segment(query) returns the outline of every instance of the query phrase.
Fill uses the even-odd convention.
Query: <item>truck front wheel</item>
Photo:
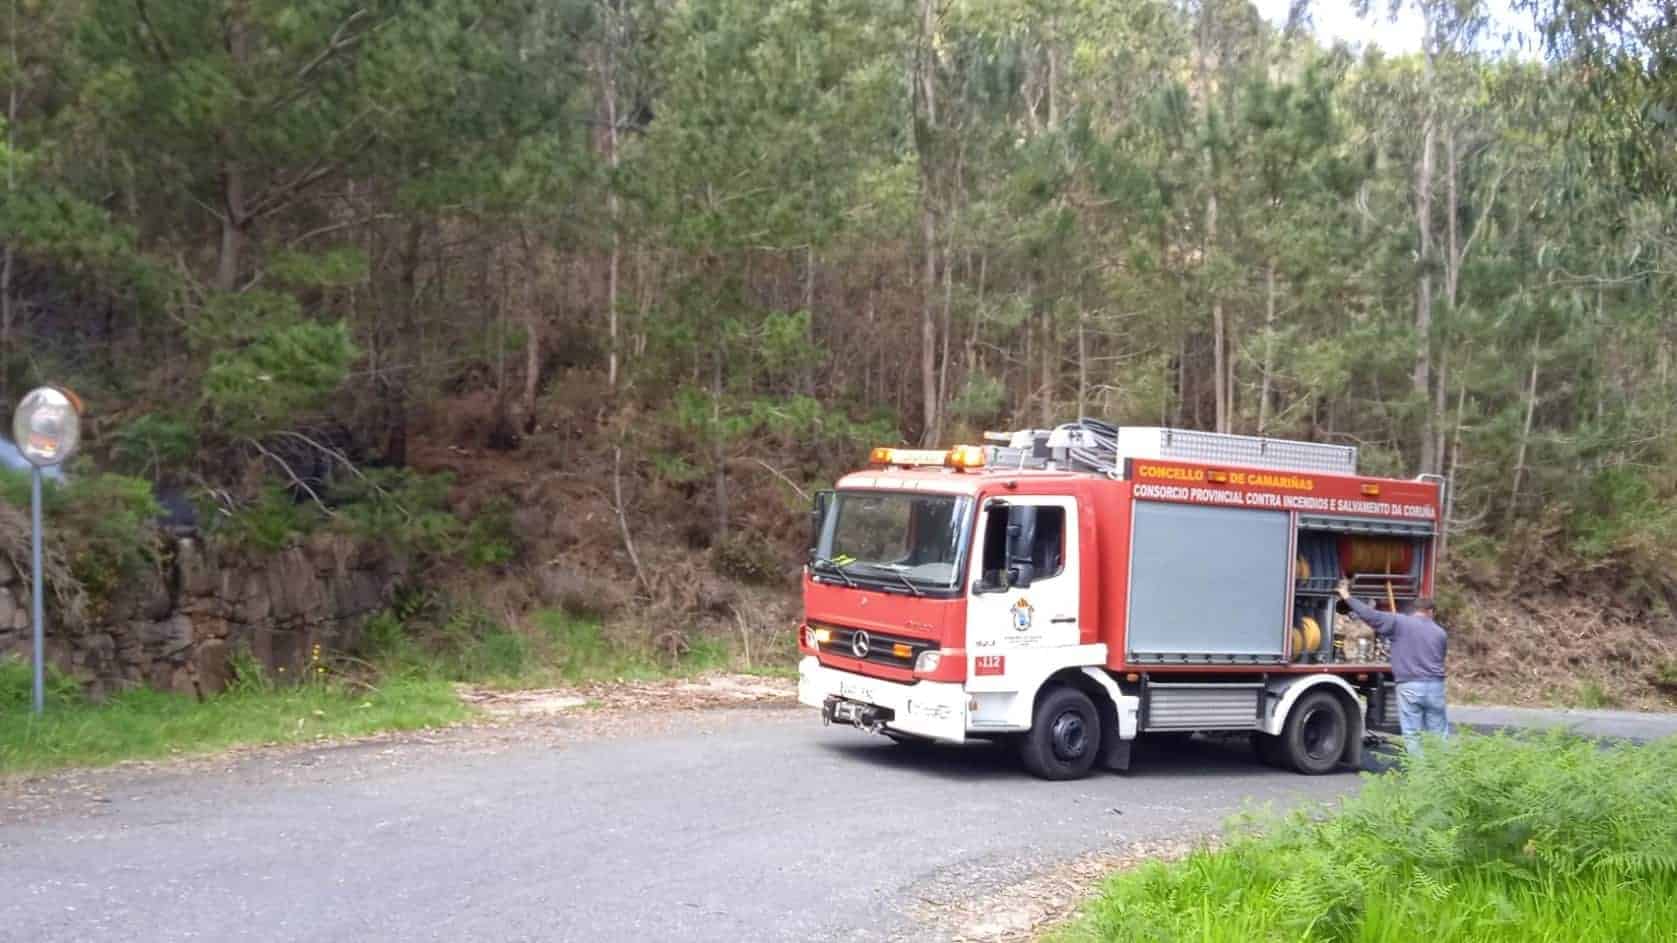
[[[1098,711],[1089,698],[1078,689],[1067,687],[1056,687],[1045,694],[1034,710],[1032,729],[1020,739],[1020,755],[1025,768],[1038,777],[1049,780],[1069,780],[1083,777],[1089,772],[1098,754],[1102,736]]]
[[[1345,751],[1350,727],[1344,706],[1338,697],[1326,690],[1318,690],[1304,695],[1292,708],[1280,737],[1282,750],[1291,766],[1300,773],[1311,775],[1326,774],[1337,767]]]

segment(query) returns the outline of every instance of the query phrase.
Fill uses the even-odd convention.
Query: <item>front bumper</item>
[[[825,711],[828,698],[837,698],[885,709],[892,716],[882,724],[887,729],[948,742],[965,742],[967,694],[959,683],[922,681],[912,684],[904,684],[824,667],[815,656],[806,656],[800,661],[798,695],[800,704]]]

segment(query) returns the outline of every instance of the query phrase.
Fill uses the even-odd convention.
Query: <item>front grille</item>
[[[872,663],[911,670],[915,660],[921,652],[938,648],[938,643],[932,640],[894,635],[870,630],[861,630],[822,624],[812,624],[812,628],[828,630],[831,634],[827,642],[817,644],[821,652],[848,658],[857,658],[853,646],[857,634],[866,631],[868,644],[866,655],[861,660]],[[909,652],[906,658],[898,656],[893,649],[898,645],[909,646]]]

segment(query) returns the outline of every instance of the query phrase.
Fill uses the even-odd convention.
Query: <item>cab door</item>
[[[1068,496],[1022,496],[988,500],[980,509],[967,590],[969,594],[967,610],[968,688],[975,690],[1012,690],[1016,683],[1007,679],[1010,664],[1035,660],[1030,656],[1042,650],[1080,644],[1080,551],[1077,500]]]

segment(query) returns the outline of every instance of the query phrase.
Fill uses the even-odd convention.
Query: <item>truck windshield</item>
[[[959,583],[959,566],[966,538],[969,498],[907,492],[838,492],[824,522],[818,552],[821,568],[838,567],[848,577],[876,582],[886,588],[910,582],[913,589],[949,590]]]

